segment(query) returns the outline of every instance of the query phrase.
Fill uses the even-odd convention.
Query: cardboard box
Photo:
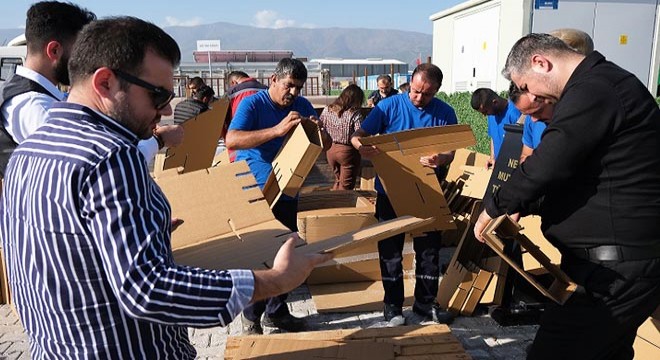
[[[359,177],[359,181],[357,182],[359,190],[371,190],[371,191],[375,190],[375,179],[376,173],[373,166],[373,164],[370,160],[363,159],[361,163],[361,168]]]
[[[520,233],[521,227],[507,215],[503,215],[491,221],[485,228],[482,235],[487,245],[492,249],[529,283],[540,291],[545,296],[560,304],[562,304],[570,297],[578,286],[556,265],[551,263],[550,259],[533,243],[525,236]],[[537,282],[535,278],[525,271],[513,260],[504,253],[504,243],[500,238],[512,238],[519,243],[522,249],[530,253],[548,272],[555,279],[550,287],[546,287]]]
[[[289,230],[276,220],[271,212],[245,162],[241,161],[223,166],[182,174],[170,171],[155,180],[165,193],[172,208],[172,216],[183,219],[184,223],[172,234],[171,243],[175,259],[180,264],[213,269],[240,268],[259,268],[268,267],[280,246],[290,235]],[[389,222],[385,222],[354,232],[306,245],[304,251],[309,253],[330,252],[340,255],[370,243],[374,249],[378,240],[427,225],[434,219],[418,219],[410,217],[404,217]]]
[[[428,326],[406,326],[387,328],[332,330],[323,331],[228,337],[225,354],[225,360],[253,359],[274,360],[343,359],[347,360],[362,359],[397,360],[453,359],[458,360],[471,358],[465,351],[460,342],[452,335],[448,325],[430,325]]]
[[[311,121],[303,121],[291,130],[285,139],[282,147],[272,162],[273,169],[267,180],[263,190],[264,196],[272,208],[283,193],[294,198],[297,195],[305,180],[323,149],[321,133],[317,124]]]
[[[159,176],[161,170],[182,168],[182,172],[190,172],[208,168],[212,166],[218,142],[220,138],[229,107],[229,99],[221,99],[213,102],[209,105],[209,110],[195,117],[185,121],[181,125],[184,129],[185,134],[183,143],[179,146],[167,149],[162,167],[155,165],[154,170],[155,176]]]
[[[362,145],[375,145],[381,152],[371,159],[388,196],[397,215],[411,215],[424,218],[435,217],[436,221],[423,231],[443,230],[455,228],[452,216],[434,171],[421,165],[419,161],[420,156],[436,154],[453,150],[475,144],[476,141],[469,125],[454,125],[439,127],[423,128],[398,132],[389,134],[361,138]]]

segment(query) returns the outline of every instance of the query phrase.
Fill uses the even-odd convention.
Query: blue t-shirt
[[[488,134],[493,141],[494,158],[497,159],[501,146],[503,142],[505,133],[504,126],[508,124],[515,124],[518,120],[521,114],[521,113],[509,99],[506,110],[504,113],[496,115],[487,115],[488,129]]]
[[[533,121],[529,115],[526,115],[523,131],[523,144],[533,149],[537,147],[541,141],[542,134],[545,129],[547,125],[541,121]]]
[[[435,98],[423,109],[419,109],[413,105],[409,98],[409,94],[405,93],[385,98],[378,103],[371,111],[360,127],[369,135],[386,134],[410,129],[430,127],[450,125],[454,125],[458,123],[454,109],[449,105],[439,99]],[[377,176],[375,186],[378,193],[384,194],[385,192]]]
[[[274,127],[292,111],[297,111],[303,116],[316,116],[316,111],[308,100],[300,96],[296,97],[292,105],[286,108],[280,108],[271,100],[268,91],[264,90],[244,99],[239,105],[235,115],[230,124],[229,130],[254,131]],[[263,189],[264,186],[272,169],[272,162],[282,145],[285,137],[280,137],[271,140],[254,148],[236,151],[236,161],[245,160],[248,164],[252,173],[255,177],[260,188]]]

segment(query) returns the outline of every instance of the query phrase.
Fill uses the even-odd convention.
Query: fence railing
[[[315,96],[323,94],[321,78],[319,77],[313,76],[308,77],[304,87],[301,91],[301,96]],[[226,78],[222,77],[208,77],[206,78],[202,78],[207,85],[213,88],[217,96],[221,96],[225,94],[229,88],[229,84]],[[185,97],[189,96],[187,85],[190,81],[191,77],[184,75],[178,76],[174,75],[174,91],[177,97]],[[255,79],[265,85],[270,86],[271,78],[269,77],[260,77]]]

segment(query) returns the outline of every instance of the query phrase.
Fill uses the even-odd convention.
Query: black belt
[[[656,258],[660,258],[660,244],[649,247],[634,247],[614,245],[605,245],[589,248],[569,248],[570,253],[574,256],[581,259],[595,261],[626,261],[643,260]]]

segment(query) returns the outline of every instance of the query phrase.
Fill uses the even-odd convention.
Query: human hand
[[[171,218],[171,231],[174,232],[181,224],[185,221],[179,218]]]
[[[301,254],[295,249],[296,239],[292,237],[285,242],[279,250],[274,259],[273,266],[271,270],[275,272],[276,279],[279,284],[278,288],[284,293],[288,292],[294,289],[305,281],[315,266],[330,260],[335,256],[332,254]]]
[[[484,209],[479,216],[474,226],[474,235],[477,240],[483,243],[485,241],[481,235],[485,228],[492,219],[487,213]]]
[[[371,159],[380,153],[380,151],[376,146],[372,145],[361,145],[358,149],[359,152],[361,156],[362,157],[366,159]]]
[[[178,125],[166,125],[162,126],[158,126],[154,131],[154,135],[160,137],[163,143],[164,147],[174,147],[178,146],[183,142],[184,138],[184,130],[182,126]]]
[[[304,118],[299,113],[295,111],[291,111],[288,115],[277,124],[274,128],[278,137],[285,136],[292,128],[300,123]]]

